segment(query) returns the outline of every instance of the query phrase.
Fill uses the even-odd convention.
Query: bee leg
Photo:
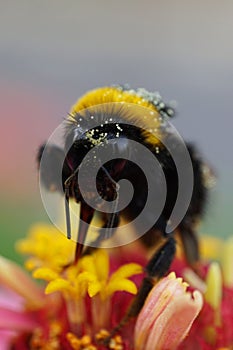
[[[196,232],[196,227],[203,215],[207,200],[208,196],[208,178],[206,178],[205,170],[207,166],[204,164],[198,153],[193,145],[187,143],[188,150],[192,161],[194,177],[192,198],[187,212],[181,223],[179,225],[177,229],[182,243],[186,261],[195,272],[201,277],[203,277],[199,261],[200,261],[199,250],[198,238]]]
[[[183,223],[179,226],[178,230],[181,241],[183,248],[185,258],[189,266],[201,277],[202,277],[202,271],[201,273],[200,262],[199,243],[197,235],[194,229],[191,224],[187,224]]]
[[[92,208],[84,202],[81,202],[80,211],[80,221],[78,231],[78,240],[76,245],[75,258],[75,262],[77,262],[81,256],[84,247],[87,234],[89,227],[90,224],[93,218],[94,213],[94,209]]]
[[[168,271],[172,261],[175,255],[176,249],[176,242],[172,234],[169,234],[165,242],[155,253],[151,258],[145,268],[146,275],[143,280],[138,292],[130,306],[128,311],[119,324],[110,332],[110,336],[104,340],[104,344],[108,344],[111,338],[126,324],[133,318],[137,316],[142,308],[147,297],[149,293],[157,281],[165,275]]]
[[[83,254],[83,255],[87,255],[92,253],[94,251],[100,247],[102,241],[103,241],[112,237],[114,234],[118,226],[119,222],[119,214],[117,213],[112,213],[110,214],[104,214],[103,216],[104,222],[102,227],[99,232],[99,234],[97,238],[93,243],[92,241],[92,245],[86,248],[84,253]]]
[[[176,242],[172,234],[167,240],[160,248],[151,258],[145,268],[146,276],[145,276],[137,294],[130,308],[128,313],[128,317],[133,317],[137,316],[141,309],[146,299],[148,294],[157,281],[161,278],[166,275],[174,258],[176,250]]]

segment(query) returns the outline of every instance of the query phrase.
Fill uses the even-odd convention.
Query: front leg
[[[106,345],[114,335],[126,324],[131,320],[129,319],[136,317],[140,312],[149,293],[155,284],[157,280],[161,278],[166,275],[174,258],[176,251],[176,242],[172,234],[167,237],[165,242],[160,247],[151,258],[145,268],[146,275],[143,280],[138,292],[129,308],[128,312],[117,326],[110,332],[110,336],[103,341]]]
[[[173,260],[176,252],[176,242],[172,235],[167,240],[151,258],[145,268],[146,275],[143,280],[138,292],[128,312],[127,317],[129,318],[137,316],[141,309],[150,291],[155,284],[155,281],[165,276],[168,271]]]
[[[98,236],[94,242],[92,242],[92,246],[87,247],[84,252],[83,255],[87,255],[92,253],[94,251],[99,248],[102,242],[103,241],[112,237],[114,234],[119,224],[119,214],[117,213],[108,213],[110,214],[105,214],[101,217],[103,217],[103,224],[99,231]]]

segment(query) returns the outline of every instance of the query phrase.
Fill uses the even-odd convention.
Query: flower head
[[[140,248],[133,251],[117,248],[113,254],[103,249],[96,250],[93,254],[84,256],[75,263],[71,263],[75,248],[75,244],[64,237],[53,227],[46,225],[36,225],[30,232],[29,237],[17,243],[18,250],[27,256],[26,266],[32,274],[33,278],[42,280],[42,284],[37,284],[16,264],[4,258],[0,258],[0,282],[2,286],[0,293],[0,348],[15,350],[27,349],[36,350],[96,350],[113,349],[117,350],[162,349],[211,349],[230,348],[233,343],[232,327],[233,311],[233,285],[228,275],[231,271],[228,265],[230,250],[227,246],[221,271],[219,265],[204,263],[203,268],[207,272],[204,282],[188,268],[183,260],[176,259],[172,268],[180,278],[171,273],[159,281],[152,289],[136,321],[132,320],[113,337],[111,331],[124,316],[144,277],[143,269],[141,263],[145,265],[145,259]],[[184,280],[189,282],[190,288]],[[109,342],[104,342],[107,337]]]

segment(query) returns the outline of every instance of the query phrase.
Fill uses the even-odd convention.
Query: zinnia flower
[[[55,349],[76,350],[114,349],[118,350],[161,349],[212,349],[229,348],[233,345],[232,324],[233,315],[232,302],[232,281],[224,277],[222,286],[222,274],[218,265],[205,266],[207,274],[204,282],[190,272],[182,259],[176,259],[172,267],[176,274],[189,280],[190,287],[180,277],[176,278],[174,271],[162,279],[152,288],[143,307],[136,320],[132,320],[118,331],[117,335],[111,335],[111,331],[123,318],[144,276],[142,265],[146,264],[145,253],[139,243],[135,250],[117,248],[113,250],[98,249],[91,255],[82,257],[77,263],[71,264],[75,248],[75,243],[66,239],[51,225],[36,225],[32,229],[28,237],[17,244],[17,249],[28,257],[24,265],[31,271],[33,279],[39,279],[44,282],[37,284],[16,264],[4,258],[0,258],[0,280],[2,288],[0,290],[0,348],[15,350],[31,349],[51,350]],[[223,320],[227,322],[228,332],[224,331]],[[224,272],[229,263],[225,261],[222,265]],[[103,342],[109,338],[108,345]]]

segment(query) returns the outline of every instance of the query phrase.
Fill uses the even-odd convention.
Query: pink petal
[[[16,311],[22,311],[24,308],[24,300],[22,297],[15,293],[13,291],[6,288],[1,288],[0,291],[0,308],[2,307]]]
[[[194,320],[200,311],[203,303],[201,294],[197,291],[193,292],[194,299],[192,299],[191,294],[186,292],[187,285],[185,283],[181,283],[181,279],[175,278],[175,274],[170,274],[170,275],[162,279],[152,290],[148,296],[144,306],[138,317],[135,328],[135,346],[136,350],[146,350],[157,349],[155,350],[175,349],[187,334]]]
[[[191,299],[186,301],[182,297],[178,298],[174,303],[170,303],[167,308],[158,318],[154,323],[149,336],[146,346],[145,350],[150,350],[154,348],[163,350],[167,349],[172,350],[177,348],[187,335],[195,319],[201,310],[203,301],[201,293],[198,290],[193,293],[194,300]]]
[[[11,310],[1,307],[0,310],[0,329],[10,330],[21,331],[30,330],[37,326],[37,323],[32,318],[29,314]]]
[[[0,283],[4,286],[14,291],[18,294],[24,297],[30,304],[35,305],[42,305],[44,300],[43,295],[39,288],[33,281],[25,272],[24,270],[20,268],[17,264],[1,256],[0,257]]]
[[[0,349],[3,350],[9,350],[10,348],[11,343],[12,339],[17,333],[13,331],[10,331],[0,330]]]

